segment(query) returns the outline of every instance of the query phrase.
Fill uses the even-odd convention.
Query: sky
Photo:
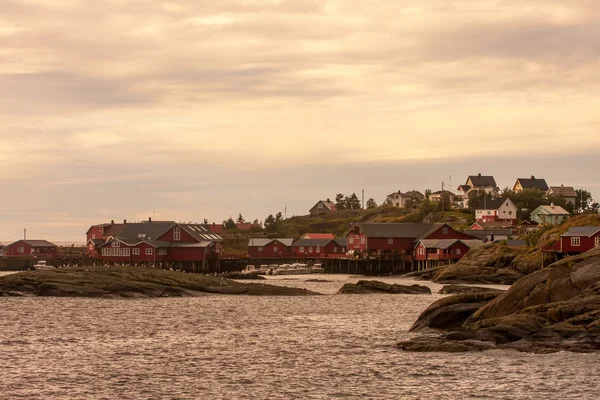
[[[485,0],[368,0],[221,0],[217,1],[67,0],[1,0],[0,17],[0,242],[9,243],[20,238],[25,227],[30,239],[83,242],[89,225],[109,221],[154,219],[220,222],[239,213],[251,221],[279,211],[302,216],[320,199],[361,191],[381,204],[387,194],[399,190],[441,189],[441,184],[458,186],[471,174],[494,175],[500,187],[512,186],[517,177],[544,177],[550,185],[584,187],[600,200],[600,11],[595,0],[523,0],[516,2]]]

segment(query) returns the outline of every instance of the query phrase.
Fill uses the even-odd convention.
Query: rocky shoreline
[[[46,296],[69,297],[136,298],[179,297],[199,296],[211,294],[242,295],[293,296],[318,295],[318,293],[300,289],[269,285],[258,283],[243,283],[223,278],[158,269],[128,266],[126,267],[78,267],[24,272],[0,277],[0,296]]]
[[[595,249],[581,255],[562,260],[520,279],[506,292],[487,291],[454,295],[437,301],[421,314],[410,331],[443,332],[437,335],[424,335],[398,344],[399,348],[408,351],[432,351],[455,352],[508,348],[529,352],[544,353],[562,351],[587,352],[600,350],[600,249]]]

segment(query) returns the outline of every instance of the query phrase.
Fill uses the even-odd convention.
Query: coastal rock
[[[457,331],[449,332],[435,338],[427,337],[416,338],[399,344],[400,348],[416,351],[453,351],[444,349],[458,349],[478,351],[483,350],[480,341],[499,348],[509,348],[531,352],[554,352],[563,350],[585,352],[600,350],[600,249],[595,249],[581,255],[565,259],[521,279],[506,292],[493,299],[472,314]],[[423,325],[421,319],[431,318],[427,315],[417,321],[415,329]]]
[[[227,272],[229,273],[224,273],[217,275],[218,277],[230,279],[241,280],[264,280],[267,279],[263,276],[259,275],[259,272],[239,273],[241,272]]]
[[[354,284],[346,284],[337,292],[340,294],[369,294],[378,293],[401,294],[431,294],[431,290],[429,287],[421,285],[407,285],[389,284],[379,281],[372,281],[362,280]]]
[[[455,329],[460,328],[463,324],[471,315],[489,302],[502,294],[499,290],[492,292],[487,292],[460,294],[440,299],[435,302],[423,311],[411,328],[410,331],[422,330],[426,328],[441,329]]]
[[[528,251],[528,248],[518,248],[510,247],[500,244],[488,244],[472,249],[457,263],[446,267],[436,272],[432,279],[435,283],[464,284],[494,284],[511,285],[526,274],[511,267],[513,260],[520,254]]]
[[[432,280],[436,273],[439,271],[443,270],[449,266],[444,266],[429,268],[424,270],[411,272],[406,274],[402,275],[403,278],[418,280]]]
[[[208,294],[293,296],[319,294],[303,289],[275,286],[258,283],[244,283],[217,277],[150,268],[127,266],[117,267],[79,267],[43,270],[26,272],[0,277],[0,296],[49,296],[72,297],[94,297],[113,298],[117,297],[134,298],[178,297],[200,296]]]
[[[472,293],[495,292],[504,292],[504,290],[493,288],[462,285],[451,284],[453,285],[445,285],[440,289],[438,293],[443,294],[455,294]]]

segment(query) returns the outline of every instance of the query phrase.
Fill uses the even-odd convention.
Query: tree
[[[256,218],[253,222],[252,224],[256,226],[260,226],[261,225],[258,219]]]
[[[357,210],[361,208],[361,203],[356,194],[352,193],[351,197],[346,197],[345,200],[345,209],[350,210]]]
[[[225,221],[224,222],[225,228],[228,229],[234,229],[236,226],[235,221],[231,218],[233,217],[229,217],[229,219]]]
[[[275,217],[276,224],[277,223],[278,223],[282,221],[283,219],[282,213],[280,212],[278,212]]]
[[[505,187],[500,194],[500,197],[505,198],[509,198],[513,196],[514,194],[514,193],[509,187]]]
[[[343,210],[347,209],[345,207],[346,203],[345,202],[345,198],[343,194],[341,193],[337,193],[335,199],[335,203],[337,210]]]
[[[203,224],[205,225],[209,225],[209,220],[205,218],[204,217]]]
[[[587,210],[593,201],[590,192],[586,190],[582,189],[577,189],[576,192],[577,195],[575,201],[575,212],[582,213]]]
[[[239,215],[236,221],[238,223],[244,223],[245,221],[241,213],[239,213]]]
[[[439,210],[442,211],[447,211],[451,209],[452,205],[452,201],[451,194],[448,192],[444,191],[442,194],[441,199],[438,205]]]
[[[432,190],[430,189],[426,189],[425,194],[425,198],[426,200],[430,200],[430,197],[432,193]]]
[[[598,214],[599,212],[600,214],[600,203],[596,202],[594,202],[590,205],[589,210],[589,212]]]
[[[277,223],[275,219],[271,213],[265,220],[264,223],[264,228],[269,232],[275,232],[277,229]]]
[[[373,198],[369,198],[366,204],[366,208],[368,209],[372,209],[377,207],[377,204]]]

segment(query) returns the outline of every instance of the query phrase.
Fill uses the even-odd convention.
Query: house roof
[[[450,247],[458,241],[460,241],[457,239],[423,239],[419,241],[427,248],[429,248],[446,249]]]
[[[600,230],[600,226],[582,226],[578,227],[572,227],[565,233],[560,236],[563,237],[573,237],[571,236],[580,237],[590,237],[599,232]]]
[[[109,223],[105,223],[101,224],[98,224],[90,226],[90,227],[86,232],[87,235],[93,228],[102,227],[108,226],[112,224]]]
[[[338,246],[343,247],[347,246],[347,238],[337,238],[333,240]]]
[[[121,231],[126,224],[122,224],[120,223],[118,224],[110,224],[104,227],[103,231],[103,235],[106,236],[111,236],[116,237]]]
[[[547,191],[549,188],[545,180],[545,179],[536,178],[533,176],[530,178],[518,178],[517,180],[521,185],[523,189],[536,189],[544,191]]]
[[[488,186],[496,187],[497,185],[495,180],[493,176],[483,176],[480,174],[476,175],[473,175],[468,177],[467,182],[470,180],[473,186],[478,187],[490,187]]]
[[[8,246],[11,246],[15,244],[21,242],[35,248],[40,247],[57,247],[57,245],[45,240],[19,240]]]
[[[572,187],[565,186],[561,185],[562,186],[551,186],[550,188],[550,192],[555,195],[557,196],[564,197],[577,197],[577,194],[574,188]]]
[[[223,241],[222,237],[217,234],[212,232],[209,227],[202,224],[176,224],[179,226],[187,233],[200,242],[205,241]]]
[[[462,242],[470,248],[476,247],[480,246],[484,244],[482,240],[480,239],[461,239],[460,241]]]
[[[135,239],[149,241],[155,240],[172,228],[177,225],[174,221],[151,221],[153,222],[130,223],[125,224],[120,232],[115,236],[121,239]]]
[[[328,244],[331,240],[332,239],[312,239],[304,238],[297,241],[293,244],[293,247],[307,247],[314,246],[312,247],[320,246],[324,246]]]
[[[530,213],[533,215],[541,214],[546,215],[570,215],[570,213],[563,208],[559,206],[555,205],[554,206],[550,205],[542,205],[537,208],[533,211]]]
[[[508,199],[502,198],[497,198],[495,199],[485,200],[485,207],[480,209],[487,210],[496,210],[500,208],[507,200]]]
[[[336,210],[336,206],[333,202],[325,200],[319,200],[313,207],[313,208],[317,206],[318,206],[319,203],[321,203],[327,208],[332,211],[334,211]]]
[[[302,236],[303,239],[334,239],[335,237],[335,235],[328,233],[307,233]]]
[[[290,247],[293,245],[294,239],[290,238],[276,238],[272,239],[258,238],[253,238],[249,239],[248,247],[263,247],[269,244],[274,241],[278,241],[285,245],[286,246]]]
[[[479,225],[482,229],[487,230],[491,230],[505,228],[511,226],[511,224],[506,222],[497,221],[489,222],[481,222],[477,221],[479,222],[475,222],[471,225],[471,229],[474,225]]]
[[[425,238],[438,229],[447,224],[406,223],[355,223],[354,225],[359,227],[361,231],[365,233],[369,237],[403,238]]]
[[[106,241],[103,239],[90,239],[88,242],[88,243],[91,242],[96,246],[103,244]]]
[[[459,185],[457,189],[457,190],[461,190],[465,192],[469,191],[472,188],[470,187],[472,186],[464,184],[466,185]]]

